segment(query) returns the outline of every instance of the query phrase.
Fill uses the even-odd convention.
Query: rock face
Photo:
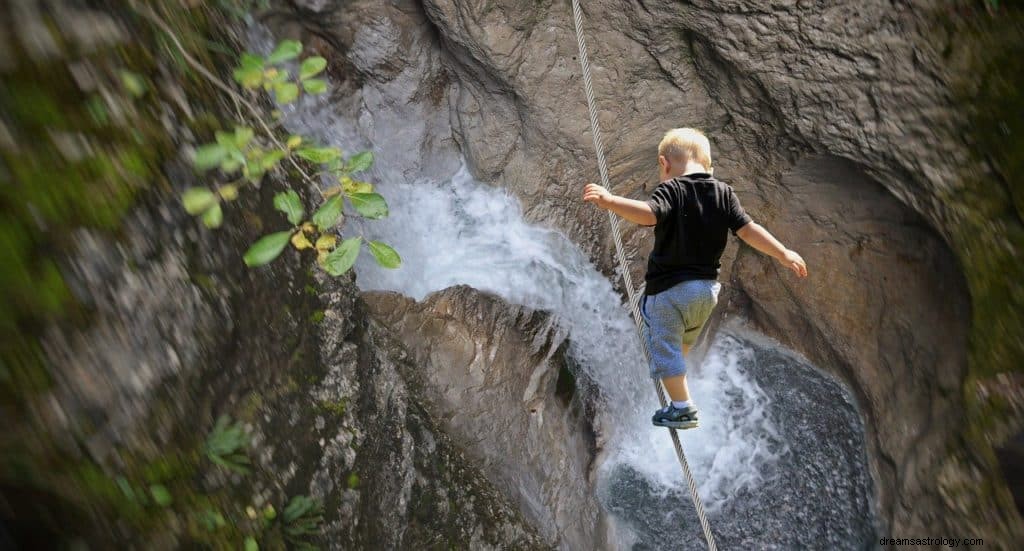
[[[550,315],[508,305],[502,299],[459,285],[434,294],[420,303],[394,293],[371,292],[363,295],[375,317],[396,331],[412,352],[426,382],[425,397],[447,432],[466,443],[470,454],[500,489],[510,496],[550,544],[566,549],[601,548],[608,542],[607,527],[590,482],[590,464],[596,457],[595,440],[580,401],[574,399],[576,382],[567,363],[565,335]]]
[[[960,435],[966,385],[970,298],[956,258],[968,255],[956,231],[963,212],[947,199],[963,190],[962,172],[983,173],[955,133],[962,113],[954,106],[940,51],[952,40],[933,24],[941,4],[876,1],[829,6],[806,2],[758,0],[624,3],[602,0],[584,3],[596,94],[616,193],[641,198],[655,185],[654,149],[664,129],[682,125],[702,127],[712,138],[717,176],[733,184],[752,215],[808,259],[811,282],[794,282],[750,249],[728,250],[722,277],[733,285],[723,296],[722,314],[749,317],[764,331],[840,376],[854,391],[868,420],[870,453],[884,532],[911,533],[929,527],[1008,543],[1024,534],[1020,517],[1004,505],[1007,494],[992,460]],[[408,123],[424,145],[458,147],[478,177],[515,192],[531,220],[565,231],[609,274],[613,265],[604,217],[577,199],[581,182],[597,179],[569,9],[564,3],[428,0],[392,3],[382,8],[363,1],[311,6],[319,15],[297,14],[298,25],[327,40],[325,50],[355,66],[363,78],[347,90],[364,101],[367,128],[387,120],[387,106],[406,103],[423,106],[429,117]],[[650,235],[645,229],[626,228],[627,245],[635,277],[641,277]]]
[[[60,258],[64,278],[78,300],[80,318],[47,325],[38,337],[41,381],[32,386],[10,378],[27,367],[0,361],[0,383],[19,392],[17,403],[0,402],[4,430],[0,442],[0,548],[22,548],[143,546],[148,549],[240,548],[250,536],[264,549],[294,548],[313,543],[329,549],[432,548],[479,549],[546,549],[543,538],[425,408],[422,370],[389,330],[371,321],[351,275],[338,279],[312,275],[309,260],[287,252],[271,266],[252,270],[243,265],[242,252],[268,229],[284,223],[271,198],[284,184],[276,174],[247,189],[225,209],[225,226],[215,232],[184,212],[178,198],[185,188],[212,184],[199,178],[189,158],[198,132],[181,113],[203,112],[202,132],[212,134],[209,121],[231,120],[234,115],[209,88],[188,96],[177,86],[171,94],[176,105],[155,101],[153,106],[106,98],[145,130],[134,134],[133,142],[155,148],[151,187],[174,186],[172,192],[145,194],[118,223],[118,233],[83,229],[60,238],[76,242],[74,253]],[[217,464],[207,438],[220,416],[229,416],[250,441],[232,452],[235,471]],[[72,54],[66,62],[85,80],[98,77],[105,63],[122,66],[122,47]],[[290,524],[287,505],[297,496],[311,496],[322,504],[322,523],[311,517],[307,528]],[[160,101],[177,76],[171,56],[153,52],[154,73],[162,76],[145,94]],[[60,23],[98,20],[123,31],[121,14],[83,8]],[[171,7],[172,23],[202,36],[192,11]],[[160,150],[150,143],[150,115],[172,147]],[[40,18],[32,38],[44,44],[51,36]],[[54,124],[80,124],[53,107]],[[146,160],[132,157],[132,173],[141,173]],[[80,148],[92,147],[83,133]]]
[[[256,472],[233,481],[257,508],[274,504],[280,511],[289,496],[303,493],[323,502],[325,523],[316,538],[331,549],[421,547],[441,544],[464,548],[545,548],[532,527],[450,438],[424,406],[423,371],[389,331],[371,322],[352,279],[308,281],[300,261],[258,273],[242,271],[231,248],[249,240],[243,232],[164,234],[189,221],[160,221],[141,211],[132,224],[136,253],[84,256],[76,265],[84,286],[91,274],[120,273],[125,261],[139,265],[134,275],[102,280],[104,311],[86,331],[55,331],[45,342],[56,373],[63,375],[50,400],[40,400],[35,415],[68,423],[36,428],[69,434],[81,431],[80,419],[90,419],[94,426],[86,433],[90,456],[117,474],[127,457],[173,457],[180,449],[186,456],[196,434],[206,434],[213,418],[225,413],[243,421],[252,435]],[[192,540],[173,531],[146,536],[107,527],[109,538],[159,537],[162,541],[184,543]],[[216,494],[227,483],[203,466],[206,491]],[[183,247],[195,238],[208,253],[193,257]],[[185,482],[174,478],[165,483],[180,498]],[[115,246],[97,239],[97,250],[117,251]],[[151,254],[156,243],[161,243],[161,254]],[[259,536],[273,547],[272,535]],[[144,296],[136,292],[147,281]],[[191,280],[205,281],[205,289]]]
[[[930,526],[922,503],[940,503],[939,489],[930,482],[939,476],[940,462],[934,454],[920,453],[920,449],[944,449],[952,445],[963,405],[954,397],[966,374],[967,329],[970,310],[963,280],[944,243],[915,212],[909,211],[855,164],[835,156],[804,157],[781,178],[780,184],[757,210],[766,211],[773,205],[789,205],[789,213],[767,222],[816,267],[814,278],[795,282],[778,264],[764,262],[756,252],[745,247],[734,261],[731,278],[734,294],[729,310],[746,316],[763,332],[807,353],[819,365],[832,367],[855,391],[864,411],[868,429],[882,516],[893,525],[923,530]],[[914,503],[913,507],[903,508],[898,503]]]

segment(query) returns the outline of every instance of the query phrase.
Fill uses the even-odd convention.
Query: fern
[[[205,454],[213,462],[228,469],[244,474],[250,472],[250,461],[246,453],[250,438],[241,423],[232,423],[230,417],[222,414],[207,437],[205,445]]]
[[[286,540],[296,548],[305,551],[311,551],[319,548],[307,540],[311,537],[317,535],[323,522],[322,509],[318,501],[303,495],[297,495],[292,498],[282,513],[283,532]]]

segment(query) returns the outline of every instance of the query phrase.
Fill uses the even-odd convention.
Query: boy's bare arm
[[[807,267],[801,256],[794,251],[788,249],[763,227],[753,221],[736,231],[736,235],[752,247],[761,252],[777,259],[780,263],[793,271],[799,277],[807,277]]]
[[[594,204],[601,208],[611,211],[625,219],[635,223],[647,226],[655,225],[657,221],[653,212],[646,202],[630,199],[612,194],[603,187],[592,183],[585,186],[583,200]]]

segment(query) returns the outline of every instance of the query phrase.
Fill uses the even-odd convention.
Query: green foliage
[[[272,233],[261,238],[246,251],[242,258],[249,267],[265,265],[279,256],[290,242],[297,251],[316,250],[318,264],[329,274],[339,276],[347,272],[355,262],[363,239],[346,239],[336,250],[337,238],[330,233],[343,223],[345,198],[359,215],[371,219],[379,219],[389,215],[385,198],[375,192],[372,183],[352,180],[352,174],[369,171],[374,161],[372,152],[362,151],[346,159],[340,148],[318,145],[299,135],[288,136],[283,146],[273,139],[274,146],[269,145],[248,126],[236,126],[232,132],[216,131],[214,142],[198,146],[193,162],[199,171],[219,170],[222,175],[238,179],[222,185],[215,192],[205,188],[190,188],[181,196],[186,212],[199,217],[208,228],[221,227],[224,218],[223,203],[237,200],[240,187],[246,183],[255,184],[288,157],[294,163],[302,162],[318,167],[317,173],[331,175],[338,183],[323,193],[323,201],[314,211],[310,221],[304,221],[306,210],[296,190],[287,190],[274,196],[273,207],[285,215],[293,230]],[[242,55],[234,72],[234,79],[246,89],[272,92],[279,103],[289,103],[297,99],[302,89],[313,94],[326,92],[327,82],[316,77],[325,71],[328,62],[320,56],[311,56],[301,60],[295,80],[284,65],[298,58],[303,50],[301,42],[286,40],[279,43],[270,55],[263,57],[248,52]],[[380,241],[367,242],[374,257],[383,267],[396,268],[402,263],[400,257],[394,249]]]
[[[304,209],[301,200],[298,195],[294,190],[289,190],[279,193],[274,198],[274,207],[278,210],[286,214],[289,222],[293,225],[298,225],[303,220],[304,214]]]
[[[327,61],[322,57],[318,56],[314,56],[304,60],[300,67],[300,79],[307,79],[317,75],[323,71],[326,67]]]
[[[212,508],[208,508],[201,511],[197,516],[200,524],[208,531],[212,532],[218,530],[226,525],[226,519],[220,511]]]
[[[309,542],[309,538],[319,533],[320,527],[323,522],[322,508],[319,502],[304,495],[297,495],[292,498],[282,513],[281,517],[282,523],[282,530],[286,539],[294,548],[304,550],[319,549]]]
[[[322,232],[327,230],[336,225],[339,221],[343,207],[343,202],[341,196],[335,196],[327,199],[319,209],[314,214],[312,218],[313,224]]]
[[[156,504],[162,507],[166,507],[170,506],[173,500],[171,494],[163,484],[152,484],[149,488],[151,496]]]
[[[276,64],[296,58],[302,52],[303,47],[300,42],[293,40],[282,40],[266,60],[268,64]]]
[[[213,462],[218,465],[243,474],[248,473],[250,462],[246,452],[250,440],[248,434],[240,423],[232,423],[229,416],[223,415],[218,419],[206,440],[204,450],[205,455]]]
[[[291,233],[290,231],[281,231],[263,237],[250,247],[243,257],[245,264],[250,267],[255,267],[264,265],[277,258],[288,244]]]
[[[202,222],[209,228],[215,229],[221,226],[223,221],[223,211],[220,204],[215,204],[204,212],[201,217]]]
[[[252,53],[247,53],[242,56],[233,74],[236,81],[246,89],[272,91],[276,100],[283,104],[291,103],[298,99],[301,89],[310,94],[324,94],[327,90],[326,81],[312,78],[324,71],[327,63],[325,59],[319,56],[312,56],[304,59],[300,64],[298,73],[293,81],[290,71],[283,64],[296,59],[302,52],[303,48],[300,42],[292,40],[281,41],[271,54],[265,58]]]
[[[368,169],[372,166],[374,160],[372,152],[368,151],[364,151],[351,157],[348,162],[347,170],[351,173],[355,173],[364,171]]]
[[[203,213],[217,203],[217,199],[213,192],[205,188],[191,188],[182,193],[182,202],[186,211],[192,215],[197,215]]]
[[[300,90],[297,84],[289,82],[279,82],[274,87],[275,99],[280,103],[288,104],[293,102],[299,97]]]
[[[308,161],[319,164],[325,164],[335,160],[341,157],[341,150],[331,147],[305,147],[296,150],[296,154],[300,157]]]
[[[372,219],[379,219],[387,216],[388,212],[388,208],[386,202],[382,196],[376,193],[370,193],[358,192],[349,194],[348,197],[352,205],[362,216]]]
[[[144,79],[138,74],[128,70],[121,70],[119,74],[124,88],[129,94],[137,98],[141,97],[146,94],[148,88]]]
[[[354,238],[345,239],[339,247],[327,255],[323,263],[324,269],[331,275],[338,276],[348,271],[354,264],[358,256],[362,239],[361,237],[352,237]]]
[[[303,89],[308,93],[313,94],[321,94],[326,92],[327,88],[326,80],[318,79],[307,79],[302,82]]]
[[[368,246],[376,261],[382,266],[386,268],[393,269],[400,266],[401,260],[397,252],[390,246],[380,241],[369,241]]]
[[[320,402],[319,407],[326,412],[334,414],[338,416],[343,416],[347,410],[348,398],[342,398],[335,401],[326,401]]]

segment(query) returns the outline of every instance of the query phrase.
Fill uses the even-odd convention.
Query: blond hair
[[[676,128],[667,132],[659,144],[658,154],[674,162],[686,163],[688,161],[693,161],[701,164],[707,169],[711,169],[711,155],[709,139],[700,131],[692,128]]]

